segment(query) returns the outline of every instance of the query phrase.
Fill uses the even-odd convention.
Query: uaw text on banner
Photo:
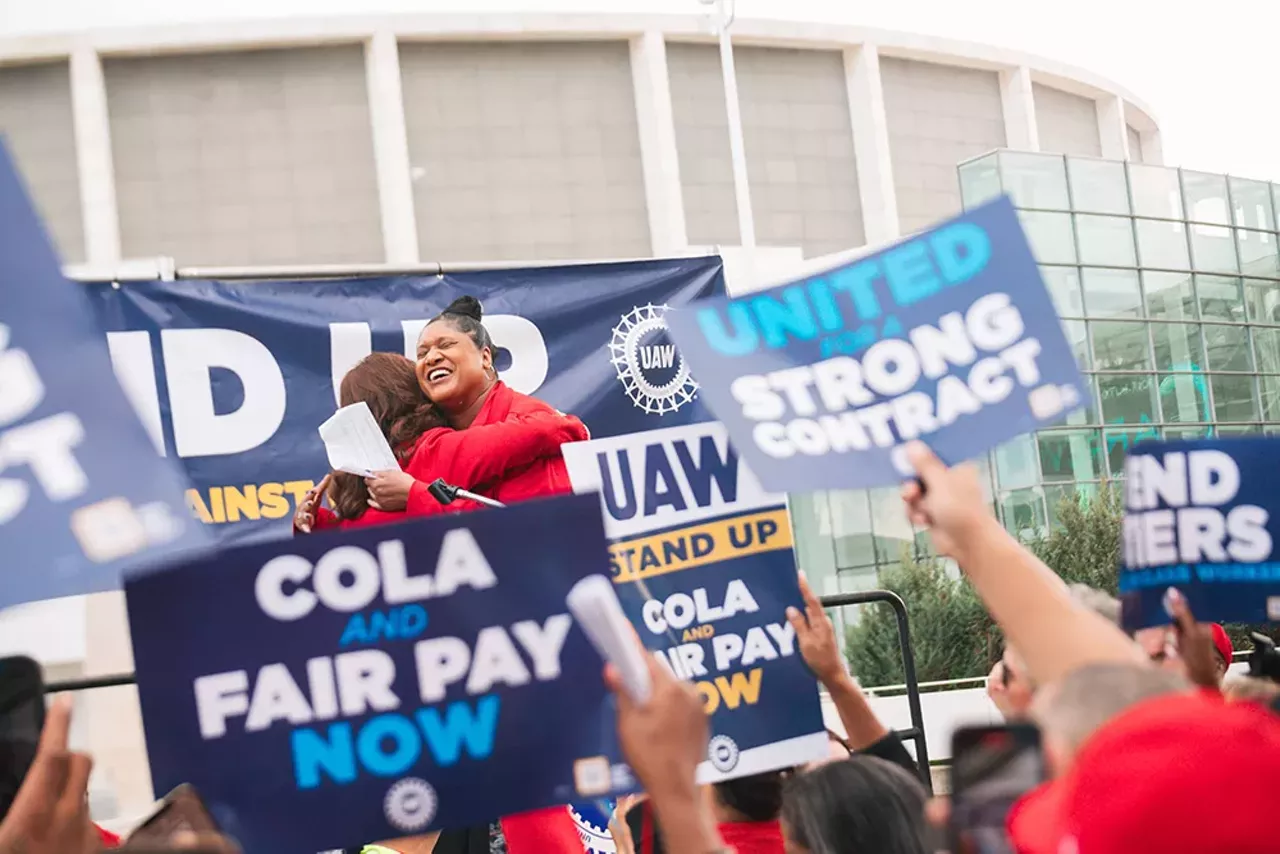
[[[154,781],[160,791],[188,781],[202,794],[219,823],[249,851],[315,851],[497,820],[500,816],[628,791],[636,784],[618,754],[600,658],[567,611],[565,599],[574,582],[605,569],[607,546],[595,497],[567,496],[497,510],[228,549],[212,563],[198,563],[127,579],[126,593],[148,749]],[[557,709],[553,726],[548,724],[547,709]]]
[[[726,425],[734,443],[767,488],[777,491],[880,486],[897,482],[911,472],[900,452],[905,441],[923,438],[948,463],[968,459],[1009,438],[1064,415],[1082,402],[1081,377],[1010,201],[1001,198],[892,247],[823,274],[742,298],[713,297],[671,314],[668,323],[682,355],[688,359],[710,406]]]
[[[1275,473],[1280,467],[1280,442],[1273,438],[1238,438],[1141,442],[1125,461],[1123,550],[1119,581],[1125,626],[1134,629],[1169,623],[1162,599],[1171,586],[1184,594],[1194,615],[1201,621],[1259,623],[1280,621],[1280,557],[1275,550],[1280,538],[1280,494]]]
[[[656,650],[675,673],[695,685],[712,720],[708,755],[699,768],[699,781],[712,782],[797,764],[824,755],[826,740],[815,680],[800,657],[793,629],[785,618],[786,606],[800,604],[789,523],[783,497],[767,493],[729,445],[723,425],[709,422],[567,445],[563,450],[576,491],[600,491],[610,544],[613,577],[625,610],[648,648]]]

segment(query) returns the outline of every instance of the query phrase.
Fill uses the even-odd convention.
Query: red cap
[[[1214,645],[1228,667],[1233,663],[1233,650],[1232,643],[1224,627],[1220,624],[1216,623],[1210,623]]]
[[[1009,832],[1019,854],[1131,854],[1142,850],[1169,854],[1259,854],[1276,850],[1272,787],[1280,777],[1280,717],[1257,704],[1224,704],[1221,700],[1195,693],[1162,697],[1139,704],[1101,727],[1085,744],[1065,776],[1023,798],[1009,815]]]

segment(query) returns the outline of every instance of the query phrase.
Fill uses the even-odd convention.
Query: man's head
[[[1062,773],[1088,738],[1109,720],[1129,708],[1151,698],[1188,691],[1190,684],[1178,674],[1138,664],[1105,663],[1082,667],[1038,692],[1031,705],[1031,716],[1040,727],[1048,761],[1055,775]]]
[[[1018,720],[1027,718],[1037,687],[1026,665],[1013,646],[1007,644],[1001,659],[993,668],[988,678],[987,693],[1006,720]],[[1114,624],[1119,626],[1121,607],[1119,601],[1104,592],[1080,583],[1074,583],[1067,586],[1071,597],[1078,605],[1093,611]]]

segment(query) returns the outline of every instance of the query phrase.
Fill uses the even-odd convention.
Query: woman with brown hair
[[[414,481],[403,512],[385,512],[372,500],[365,478],[344,472],[331,472],[303,499],[294,518],[294,531],[304,533],[331,528],[361,527],[403,521],[406,516],[423,516],[446,512],[446,508],[429,495],[426,485],[438,478],[467,489],[501,480],[509,471],[523,469],[545,458],[559,459],[561,444],[587,439],[587,430],[578,419],[549,410],[533,412],[492,425],[465,431],[454,430],[421,390],[413,362],[401,355],[373,352],[345,374],[338,393],[341,406],[365,402],[405,471]],[[448,510],[478,509],[478,505],[458,500]],[[327,494],[333,510],[320,506],[320,497]]]

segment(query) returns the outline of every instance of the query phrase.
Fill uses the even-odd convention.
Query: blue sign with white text
[[[711,298],[669,315],[671,334],[698,378],[709,406],[727,427],[734,444],[767,489],[775,492],[883,486],[899,482],[911,472],[899,449],[909,440],[923,439],[949,464],[969,459],[1017,435],[1061,418],[1084,400],[1081,376],[1011,202],[1000,198],[894,246],[819,275],[741,298]]]
[[[108,349],[80,286],[66,280],[6,149],[0,144],[0,515],[0,549],[5,557],[5,571],[0,581],[0,608],[31,601],[119,588],[123,567],[168,559],[207,544],[203,528],[190,517],[182,497],[187,485],[181,471],[158,455],[112,372]]]
[[[1125,461],[1125,513],[1119,586],[1124,625],[1129,630],[1170,623],[1162,599],[1171,586],[1185,595],[1194,617],[1203,622],[1280,622],[1280,556],[1275,549],[1280,536],[1280,494],[1274,473],[1280,468],[1280,440],[1261,437],[1140,442]]]
[[[315,851],[481,823],[519,812],[630,791],[636,784],[619,759],[600,658],[567,612],[565,598],[575,582],[607,567],[606,540],[595,496],[566,496],[496,510],[230,549],[215,559],[126,579],[126,592],[148,750],[155,786],[161,791],[187,781],[203,796],[220,825],[248,851]]]

